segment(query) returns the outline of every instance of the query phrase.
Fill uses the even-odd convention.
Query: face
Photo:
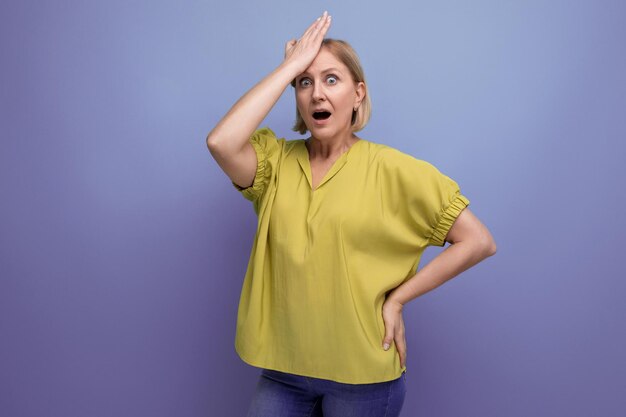
[[[295,90],[297,107],[305,123],[312,135],[319,138],[324,137],[333,137],[351,132],[351,122],[353,109],[359,105],[364,96],[365,91],[364,82],[355,83],[347,67],[323,46],[320,51],[308,69],[297,77]]]

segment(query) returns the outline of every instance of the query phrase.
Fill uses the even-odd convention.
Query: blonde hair
[[[355,84],[363,81],[365,88],[365,95],[356,112],[353,109],[352,120],[352,131],[355,132],[362,130],[369,121],[371,114],[371,103],[363,69],[357,54],[349,43],[345,41],[336,39],[327,38],[322,41],[321,47],[327,48],[330,53],[347,67]],[[292,130],[304,134],[309,131],[296,105],[296,120]],[[297,87],[295,78],[291,83],[292,87]]]

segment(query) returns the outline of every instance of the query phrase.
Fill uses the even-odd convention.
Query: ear
[[[365,97],[367,93],[366,92],[366,88],[365,83],[361,81],[362,82],[358,82],[355,86],[355,92],[356,94],[354,103],[353,108],[356,107],[360,106],[360,105],[362,101]]]

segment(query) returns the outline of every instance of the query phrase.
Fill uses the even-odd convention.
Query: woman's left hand
[[[386,351],[391,345],[392,341],[393,341],[399,354],[401,367],[404,367],[406,363],[406,347],[405,330],[402,313],[403,305],[400,303],[389,298],[387,298],[382,307],[382,313],[385,326],[385,336],[383,340],[383,347]]]

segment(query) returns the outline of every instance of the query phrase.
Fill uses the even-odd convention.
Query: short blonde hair
[[[341,62],[348,68],[354,83],[363,82],[365,89],[365,95],[356,112],[353,109],[352,122],[352,131],[355,132],[362,130],[369,121],[371,114],[371,103],[363,69],[357,54],[349,43],[345,41],[336,39],[327,38],[322,41],[321,47],[326,48]],[[309,131],[296,105],[296,120],[292,130],[304,134]],[[297,87],[295,78],[291,83],[292,87]]]

